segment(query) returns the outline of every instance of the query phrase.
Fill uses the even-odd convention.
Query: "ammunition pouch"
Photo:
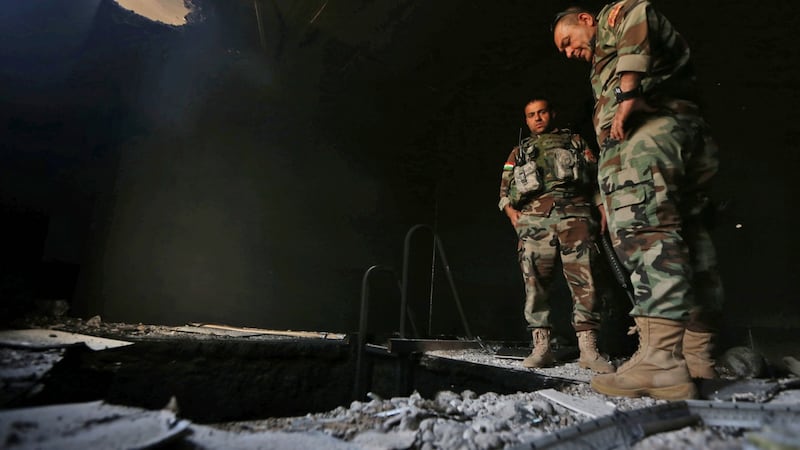
[[[511,206],[518,210],[524,203],[530,199],[530,195],[521,193],[517,185],[515,178],[512,177],[509,184],[508,193],[508,198]]]
[[[511,205],[517,208],[531,199],[541,191],[543,186],[541,179],[540,171],[535,161],[531,161],[515,167],[510,181],[508,194]]]
[[[531,160],[520,166],[514,168],[513,180],[520,195],[525,195],[534,193],[540,189],[542,185],[538,168],[536,162]]]
[[[553,160],[553,173],[556,179],[566,181],[575,180],[579,180],[580,173],[579,172],[579,162],[574,151],[562,148],[556,148],[552,150]]]

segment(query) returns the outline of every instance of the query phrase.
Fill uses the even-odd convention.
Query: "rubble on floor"
[[[158,411],[95,402],[0,410],[0,447],[11,449],[51,447],[85,449],[88,444],[105,448],[140,448],[157,444],[159,448],[192,449],[238,448],[307,449],[508,449],[539,448],[536,443],[582,425],[596,425],[599,421],[676,404],[647,397],[637,398],[608,397],[594,392],[587,383],[593,374],[570,360],[551,368],[533,370],[543,375],[575,380],[561,388],[511,394],[442,391],[427,399],[418,393],[390,398],[369,394],[369,400],[351,402],[328,411],[297,416],[206,424],[197,424],[180,417],[180,405],[173,403]],[[683,421],[663,421],[649,432],[626,435],[629,447],[641,450],[676,448],[720,449],[797,448],[800,418],[800,393],[797,376],[790,374],[786,379],[755,379],[714,387],[719,404],[760,404],[784,409],[764,411],[764,422],[757,427],[704,425],[696,416]],[[33,389],[46,371],[59,359],[59,350],[51,348],[36,350],[0,347],[2,395],[19,394],[20,390]],[[64,323],[58,324],[39,322],[35,326],[75,333],[97,334],[117,339],[172,336],[181,332],[172,327],[105,323],[101,321]],[[495,357],[488,348],[450,351],[429,351],[429,355],[514,370],[527,371],[516,359]],[[224,333],[219,335],[200,332],[196,339],[225,339]],[[736,389],[753,389],[750,397]],[[779,416],[775,411],[782,413],[783,420],[768,421]],[[610,448],[595,442],[593,448]]]

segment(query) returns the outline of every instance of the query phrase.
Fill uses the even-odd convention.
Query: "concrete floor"
[[[427,380],[427,389],[442,389],[422,397],[418,391],[385,397],[372,393],[362,401],[352,401],[352,356],[346,337],[330,333],[312,333],[303,337],[231,329],[196,333],[191,327],[175,327],[38,318],[27,323],[39,329],[42,341],[25,348],[0,338],[1,392],[0,424],[18,424],[25,413],[47,418],[43,411],[79,418],[88,414],[86,421],[98,420],[91,414],[113,414],[128,418],[121,429],[143,426],[160,439],[175,439],[175,448],[214,448],[217,444],[259,449],[257,442],[275,442],[274,448],[377,448],[405,442],[408,449],[420,444],[421,434],[405,411],[404,425],[391,417],[398,405],[413,405],[421,421],[448,390],[430,379],[446,377],[456,391],[448,397],[483,417],[501,422],[517,416],[491,410],[491,404],[537,405],[551,403],[554,410],[549,428],[531,428],[529,437],[591,419],[585,413],[573,411],[543,395],[550,391],[612,411],[635,410],[665,403],[645,397],[637,399],[611,398],[592,392],[587,383],[592,374],[569,360],[549,369],[524,370],[515,357],[497,357],[491,343],[487,348],[426,351],[419,361],[430,370],[426,378],[415,372],[417,380]],[[743,432],[696,426],[653,436],[640,442],[637,448],[663,448],[668,443],[681,446],[693,441],[709,448],[744,448]],[[774,379],[763,378],[727,392],[719,386],[706,392],[719,396],[739,395],[739,400],[800,405],[797,387],[775,389]],[[464,390],[459,384],[483,377],[487,373],[500,392]],[[22,448],[31,436],[5,427],[10,448]],[[92,341],[92,346],[47,344],[48,338],[67,343],[71,331]],[[501,446],[484,448],[511,448],[514,441],[499,429],[489,441]],[[62,429],[52,428],[49,436],[41,437],[49,423],[39,423],[39,439],[64,439]],[[174,425],[186,428],[154,428],[149,421],[169,416]],[[528,379],[551,384],[514,391],[516,384]],[[94,429],[85,439],[107,439],[111,429]],[[392,371],[376,363],[372,366],[377,379]],[[748,388],[762,397],[743,398],[741,390]],[[374,383],[376,388],[391,391],[391,383]],[[443,427],[452,413],[438,412]],[[457,428],[467,420],[463,417],[448,425]],[[26,408],[53,408],[57,406],[62,410],[31,410]],[[783,380],[796,384],[796,375]],[[531,424],[516,424],[520,431]],[[112,408],[129,408],[124,414]],[[125,442],[120,434],[117,444]]]

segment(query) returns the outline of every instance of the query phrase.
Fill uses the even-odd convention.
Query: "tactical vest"
[[[518,154],[527,161],[535,161],[541,178],[542,186],[540,193],[548,192],[559,187],[567,188],[572,185],[581,184],[589,181],[582,148],[578,148],[579,143],[573,137],[573,133],[565,129],[526,138],[523,142]]]
[[[529,185],[538,185],[537,189],[526,192],[523,188],[521,193],[527,195],[538,195],[558,189],[567,191],[576,189],[578,185],[590,182],[587,170],[582,148],[578,148],[578,144],[569,130],[564,129],[553,132],[527,138],[522,141],[517,157],[515,172],[515,177],[523,172],[530,178],[535,173],[537,183],[529,183]],[[517,179],[517,190],[521,187]]]

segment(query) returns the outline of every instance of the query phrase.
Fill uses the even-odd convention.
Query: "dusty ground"
[[[241,448],[260,448],[265,439],[287,439],[285,448],[321,445],[316,441],[305,440],[326,437],[352,448],[489,449],[514,448],[558,430],[592,420],[592,416],[567,407],[547,397],[545,391],[508,394],[441,391],[432,398],[424,398],[415,392],[408,396],[384,398],[371,394],[369,401],[355,401],[322,412],[254,420],[238,420],[195,425],[191,436],[176,444],[173,448],[213,448],[223,443]],[[647,437],[633,446],[639,449],[694,448],[732,449],[763,448],[754,444],[766,431],[696,425]],[[37,317],[27,319],[16,326],[51,329],[104,337],[139,341],[150,339],[186,339],[185,335],[174,327],[138,324],[105,323],[97,317],[87,321],[65,318],[57,319]],[[544,375],[572,379],[575,383],[558,390],[563,394],[581,399],[597,408],[621,411],[630,411],[667,403],[646,397],[635,399],[607,397],[592,391],[587,383],[592,374],[572,361],[553,368],[537,370]],[[3,369],[35,367],[38,377],[63,354],[63,350],[53,349],[26,354],[3,348],[2,361]],[[487,349],[427,352],[431,356],[500,367],[510,371],[527,371],[514,359],[496,357]],[[785,390],[758,401],[799,404],[800,398],[797,390]],[[227,339],[221,336],[197,334],[191,338],[198,341]],[[14,383],[7,378],[3,382],[4,394],[15,388]],[[248,444],[246,439],[259,437],[261,444]],[[783,432],[769,442],[785,438],[788,432]],[[23,383],[16,385],[16,390],[26,387]],[[266,339],[282,339],[275,336]]]

